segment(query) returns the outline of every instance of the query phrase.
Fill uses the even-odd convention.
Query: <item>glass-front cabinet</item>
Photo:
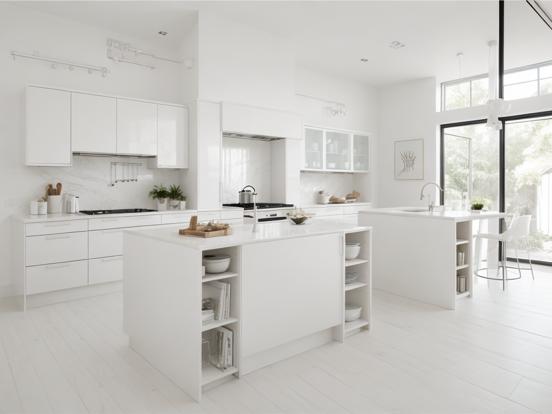
[[[370,139],[368,134],[355,133],[350,131],[327,129],[316,127],[306,126],[304,132],[305,143],[304,152],[304,165],[303,170],[310,171],[359,172],[357,173],[368,172],[370,167]]]
[[[369,160],[370,154],[370,147],[369,136],[365,135],[360,135],[354,134],[353,137],[353,166],[352,164],[353,171],[360,172],[365,172],[369,170],[370,164]]]
[[[310,169],[323,169],[324,165],[324,131],[320,129],[309,128],[305,128],[305,168]]]

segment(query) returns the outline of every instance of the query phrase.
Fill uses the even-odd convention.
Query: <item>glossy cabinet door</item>
[[[29,86],[26,91],[26,165],[35,166],[71,166],[71,96],[70,92],[46,88]]]
[[[71,93],[71,126],[72,152],[111,154],[116,153],[116,120],[117,110],[115,98],[81,93]]]
[[[142,155],[153,156],[157,155],[157,129],[156,125],[157,111],[157,105],[152,103],[123,99],[117,99],[117,154],[134,155]]]
[[[368,136],[364,135],[358,135],[354,134],[353,137],[353,170],[358,172],[369,171],[370,167],[370,141]]]
[[[157,168],[188,168],[188,111],[186,108],[167,105],[158,105],[157,118]]]
[[[338,170],[343,171],[351,169],[351,157],[350,142],[351,136],[347,133],[336,131],[326,131],[326,164],[325,166],[327,170]]]
[[[305,163],[304,167],[307,169],[321,170],[324,169],[324,131],[320,129],[309,128],[305,128]]]

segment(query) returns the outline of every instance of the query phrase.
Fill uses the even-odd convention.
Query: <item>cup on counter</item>
[[[48,197],[47,208],[47,212],[50,213],[56,214],[57,213],[61,213],[62,211],[62,196],[60,195],[49,195]]]

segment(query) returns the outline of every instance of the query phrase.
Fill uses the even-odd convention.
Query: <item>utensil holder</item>
[[[62,196],[60,195],[49,195],[48,198],[47,208],[47,212],[53,214],[61,213],[62,211]]]

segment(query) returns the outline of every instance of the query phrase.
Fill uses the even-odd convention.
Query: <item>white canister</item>
[[[47,202],[43,200],[39,200],[37,203],[38,207],[38,215],[47,215],[48,209],[48,204]]]
[[[180,210],[186,210],[186,202],[187,201],[184,200],[180,201]]]
[[[57,213],[61,213],[62,211],[62,196],[60,195],[49,195],[48,197],[48,201],[47,212],[50,213],[56,214]]]

